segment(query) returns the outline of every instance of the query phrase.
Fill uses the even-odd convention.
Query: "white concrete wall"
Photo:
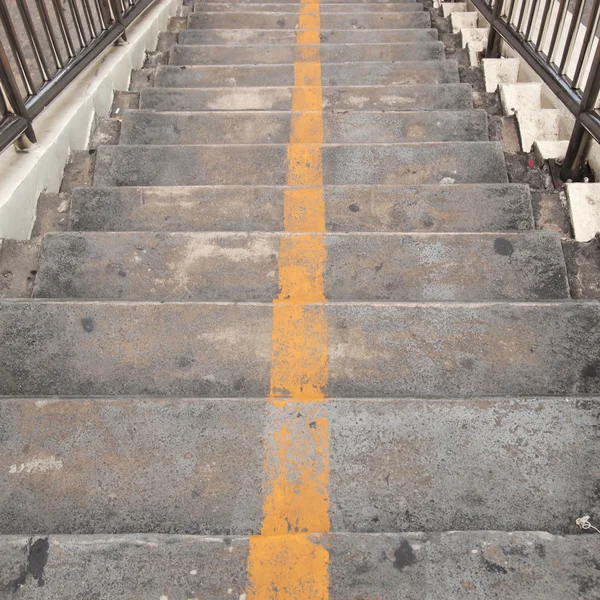
[[[29,239],[34,222],[38,197],[42,192],[58,192],[67,160],[72,151],[86,149],[94,115],[109,116],[115,90],[128,90],[132,69],[142,68],[146,51],[155,50],[160,30],[165,30],[170,16],[174,16],[182,0],[156,0],[127,31],[129,44],[109,48],[76,79],[34,122],[38,143],[27,153],[18,152],[11,146],[0,155],[0,238],[19,239]]]

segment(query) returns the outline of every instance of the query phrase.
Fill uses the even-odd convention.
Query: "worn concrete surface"
[[[71,193],[60,193],[56,194],[46,193],[42,193],[38,199],[36,213],[36,218],[32,232],[32,239],[51,231],[66,231],[69,226],[69,217]]]
[[[0,399],[0,447],[5,465],[0,472],[0,529],[5,533],[177,533],[222,535],[258,533],[262,516],[262,492],[265,482],[263,437],[273,411],[293,412],[300,417],[309,409],[298,404],[275,410],[265,399],[150,399],[146,398],[48,399]],[[499,529],[509,531],[517,529],[575,533],[575,518],[584,514],[599,515],[597,454],[599,442],[594,429],[600,414],[598,398],[471,398],[463,400],[332,399],[320,410],[329,422],[331,517],[333,531],[378,532]]]
[[[591,299],[600,300],[600,245],[599,238],[597,237],[589,242],[577,242],[574,240],[563,240],[563,247],[567,267],[572,297],[579,299]]]
[[[35,297],[137,300],[268,301],[278,296],[280,250],[303,236],[260,233],[68,233],[48,235],[44,238],[34,293]],[[386,300],[391,301],[460,301],[569,299],[566,271],[559,235],[549,232],[495,234],[325,234],[323,239],[326,256],[323,275],[325,296],[330,301]]]
[[[192,45],[196,44],[205,46],[213,44],[221,45],[254,44],[293,44],[296,40],[296,31],[279,29],[267,30],[237,29],[192,29],[182,31],[179,35],[179,43]],[[321,30],[320,35],[321,50],[326,44],[397,43],[409,43],[434,41],[438,39],[438,32],[434,29],[383,29],[373,30],[363,29],[337,30],[333,29]]]
[[[473,107],[470,87],[462,84],[445,84],[447,85],[389,86],[368,86],[326,87],[322,88],[323,108],[334,111],[351,110],[410,110],[414,111],[431,110],[452,110],[469,109]],[[246,88],[211,88],[207,89],[165,88],[147,88],[140,93],[141,108],[159,111],[265,110],[269,111],[278,110],[289,111],[292,106],[292,87],[248,87]]]
[[[37,239],[28,241],[0,240],[0,298],[28,298],[32,296],[34,281],[37,274],[40,250],[40,241]]]
[[[524,230],[534,228],[530,196],[528,187],[514,184],[479,184],[408,187],[382,186],[328,186],[324,188],[327,231],[446,231],[450,232]],[[219,186],[185,187],[81,188],[73,191],[70,219],[70,229],[84,231],[281,231],[283,227],[284,187]]]
[[[336,3],[319,3],[319,15],[334,13],[366,13],[375,14],[379,13],[420,12],[424,10],[423,4],[419,2],[385,3]],[[257,3],[217,2],[211,3],[197,2],[194,9],[198,13],[212,12],[239,13],[267,13],[274,12],[278,14],[292,12],[290,3]]]
[[[124,112],[120,144],[139,145],[256,144],[284,144],[289,140],[293,126],[294,116],[288,112],[254,111],[159,112],[150,110],[136,110]],[[488,139],[487,115],[484,111],[470,110],[446,111],[376,111],[328,112],[323,115],[323,139],[325,143],[366,144],[371,143],[484,141]]]
[[[329,534],[312,537],[313,541],[326,547],[330,556],[331,600],[360,600],[370,597],[386,600],[445,600],[455,596],[483,600],[594,600],[598,585],[597,556],[600,549],[600,538],[592,535],[559,537],[537,532],[469,532],[394,534]],[[0,581],[9,598],[40,599],[51,595],[58,600],[91,598],[92,593],[97,600],[133,600],[152,598],[175,600],[203,597],[218,599],[244,598],[247,587],[248,538],[141,535],[137,536],[59,536],[26,538],[8,536],[0,539],[0,551],[4,558]],[[17,593],[11,591],[22,582]]]
[[[296,10],[285,13],[281,12],[277,14],[248,12],[244,13],[221,13],[197,12],[190,15],[188,22],[188,29],[289,29],[293,30],[297,28],[299,12]],[[424,12],[360,13],[351,13],[321,14],[320,19],[321,28],[325,30],[330,29],[392,29],[415,28],[429,28],[431,23],[429,12]]]
[[[300,52],[307,52],[307,46],[300,48],[294,44],[287,45],[279,44],[272,47],[263,44],[251,46],[245,45],[228,46],[211,45],[207,47],[191,45],[176,45],[171,48],[169,65],[205,65],[262,64],[286,64],[300,59]],[[329,44],[322,47],[312,46],[315,50],[319,50],[321,64],[330,63],[372,61],[395,61],[440,60],[444,58],[444,45],[440,42],[433,42],[373,44]]]
[[[600,391],[600,305],[594,302],[568,303],[426,304],[334,304],[307,306],[306,311],[325,311],[328,325],[329,382],[325,393],[332,396],[417,396],[520,395],[594,393]],[[62,301],[6,301],[0,305],[0,394],[70,395],[129,394],[219,396],[265,396],[269,390],[272,306],[268,304],[139,303]]]
[[[403,85],[459,83],[458,68],[454,61],[374,62],[323,64],[321,68],[322,74],[322,84],[326,86],[348,86],[360,81],[362,85],[375,85],[396,86]],[[241,87],[292,86],[294,82],[293,64],[286,65],[245,65],[223,66],[214,65],[194,66],[159,66],[156,70],[155,85],[159,87],[185,88],[210,87]]]
[[[287,178],[287,145],[247,145],[167,146],[107,146],[98,149],[94,179],[94,186],[209,185],[294,185]],[[364,184],[403,185],[473,183],[507,183],[507,177],[501,144],[493,142],[448,142],[446,143],[346,145],[324,144],[321,149],[324,185],[360,185]]]

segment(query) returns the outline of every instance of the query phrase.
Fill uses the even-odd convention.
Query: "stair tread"
[[[283,64],[292,63],[299,58],[299,53],[311,48],[318,49],[321,65],[329,63],[371,61],[398,61],[439,60],[444,59],[444,46],[442,42],[431,41],[427,42],[372,44],[329,44],[325,46],[315,45],[305,45],[300,49],[294,44],[285,45],[281,44],[269,46],[264,44],[248,45],[211,45],[207,46],[176,44],[170,48],[169,65],[193,65],[272,64]]]
[[[160,112],[152,110],[126,110],[123,114],[120,144],[137,145],[255,144],[285,144],[289,141],[292,129],[292,119],[289,112],[232,112]],[[341,113],[323,113],[323,138],[325,143],[356,144],[379,143],[485,141],[489,139],[486,112],[481,110],[446,111],[369,112],[357,111]]]
[[[370,85],[375,84],[392,86],[418,84],[459,83],[458,66],[455,61],[448,60],[442,61],[434,60],[430,61],[375,62],[365,61],[354,63],[327,63],[322,65],[322,83],[326,86],[341,86],[357,84]],[[171,66],[161,65],[156,68],[155,85],[174,88],[272,86],[294,86],[294,64],[270,65],[235,65],[231,66],[215,65]]]
[[[400,13],[419,12],[424,10],[423,4],[419,2],[412,2],[408,3],[379,3],[375,4],[355,3],[319,3],[319,15],[342,13],[368,13],[372,14],[383,13],[389,13],[396,14]],[[291,12],[289,4],[283,3],[251,4],[243,3],[219,3],[207,4],[202,2],[196,4],[194,9],[196,13],[224,13],[228,14],[241,13],[272,13],[285,14]]]
[[[410,187],[378,186],[325,186],[324,193],[326,212],[326,227],[328,231],[480,231],[528,230],[533,228],[533,217],[528,186],[512,184],[484,184],[456,185]],[[134,230],[157,231],[250,231],[254,230],[283,231],[284,187],[215,186],[187,187],[79,188],[74,190],[71,203],[71,227],[76,230],[130,231]]]
[[[94,186],[179,185],[295,185],[287,179],[287,144],[247,145],[130,146],[124,145],[100,147],[97,152],[94,180]],[[324,185],[373,184],[396,184],[405,185],[429,183],[507,183],[508,179],[501,144],[497,142],[440,142],[421,144],[362,144],[348,145],[323,144],[321,149]]]
[[[317,308],[328,322],[329,380],[324,393],[329,397],[516,395],[599,393],[600,303],[563,301],[527,303],[493,302],[477,303],[328,303]],[[54,300],[4,301],[0,303],[0,347],[5,349],[0,395],[75,395],[128,394],[266,397],[270,390],[272,303],[104,302]]]
[[[600,547],[600,538],[593,535],[554,536],[539,532],[452,532],[431,534],[326,534],[313,538],[313,542],[324,546],[329,554],[330,588],[328,596],[332,600],[359,600],[368,596],[386,600],[426,598],[433,600],[451,598],[459,590],[468,590],[469,597],[479,600],[563,600],[567,598],[594,600],[598,584],[597,557]],[[247,565],[249,550],[249,538],[213,538],[166,535],[124,536],[51,536],[46,543],[43,538],[34,538],[40,548],[48,548],[47,563],[42,573],[27,571],[27,561],[33,541],[22,537],[0,538],[0,550],[8,564],[3,574],[8,584],[23,577],[25,581],[19,592],[20,597],[30,600],[52,597],[94,597],[100,600],[123,600],[131,598],[144,584],[144,597],[188,598],[199,589],[206,598],[244,598],[248,587]]]
[[[214,44],[221,45],[225,43],[229,45],[242,44],[285,44],[296,43],[296,31],[276,29],[270,30],[235,29],[197,29],[195,30],[182,30],[179,34],[179,42],[183,44],[199,44],[204,46]],[[385,29],[371,30],[367,29],[331,30],[322,30],[320,34],[320,41],[323,46],[333,43],[394,43],[400,41],[405,42],[434,41],[438,39],[438,33],[436,29]]]
[[[323,104],[324,109],[343,110],[449,110],[472,109],[472,88],[467,84],[424,85],[388,86],[354,86],[338,87],[326,86],[322,88]],[[289,111],[292,105],[293,87],[280,87],[214,88],[147,88],[140,91],[140,109],[176,111],[223,110],[282,110]]]
[[[0,473],[0,529],[5,533],[44,531],[55,533],[172,533],[226,535],[245,535],[259,532],[261,522],[264,451],[261,441],[268,423],[269,401],[263,398],[155,398],[137,397],[49,399],[41,398],[0,398],[0,446],[7,467]],[[329,399],[326,410],[329,426],[331,483],[331,531],[382,532],[464,530],[547,530],[557,533],[575,532],[574,518],[599,509],[594,477],[580,478],[581,465],[593,466],[600,447],[595,425],[600,415],[600,398],[518,398],[476,397],[467,399],[430,400],[421,398]],[[312,417],[317,409],[291,404],[288,409]],[[87,494],[65,493],[70,490],[89,490]]]
[[[248,12],[244,13],[194,12],[188,17],[188,29],[296,29],[298,22],[298,10],[286,13],[262,13]],[[420,12],[364,13],[337,13],[321,14],[320,19],[321,29],[352,29],[357,28],[380,29],[425,28],[431,27],[431,17],[427,11]]]
[[[560,239],[557,233],[537,231],[524,233],[478,234],[322,234],[326,257],[323,274],[325,297],[332,301],[464,301],[564,299],[570,297]],[[134,232],[112,233],[78,233],[71,232],[45,235],[34,291],[34,297],[138,300],[269,301],[278,296],[278,265],[282,233],[154,233]],[[285,241],[304,234],[285,234]]]

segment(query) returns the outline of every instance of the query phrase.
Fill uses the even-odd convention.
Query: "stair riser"
[[[392,63],[370,62],[327,64],[322,64],[322,85],[327,86],[376,85],[390,86],[459,83],[458,66],[454,61],[393,62]],[[179,88],[294,86],[294,71],[293,64],[279,65],[196,66],[185,67],[161,66],[156,69],[155,85],[159,87]]]
[[[154,234],[150,233],[74,234],[46,235],[34,291],[35,297],[131,300],[270,301],[279,295],[279,263],[304,236],[282,236],[278,234]],[[533,232],[525,234],[499,234],[326,235],[322,237],[326,255],[323,276],[325,297],[332,301],[458,301],[566,299],[570,296],[559,236],[550,232]]]
[[[186,145],[193,144],[284,144],[289,141],[293,122],[300,118],[298,114],[253,112],[247,113],[181,113],[145,111],[134,110],[124,113],[120,144]],[[346,143],[359,144],[409,142],[484,141],[488,140],[487,117],[485,111],[364,113],[328,114],[323,115],[323,139],[325,143]]]
[[[265,457],[262,442],[278,412],[263,399],[204,399],[124,399],[0,400],[0,445],[7,467],[0,474],[0,529],[5,533],[177,533],[223,535],[259,533],[261,523]],[[573,531],[573,515],[599,509],[593,478],[579,478],[578,464],[592,464],[600,449],[594,430],[600,414],[599,399],[571,402],[566,399],[473,399],[465,400],[331,400],[317,408],[291,404],[279,412],[327,421],[329,435],[331,531],[380,532],[463,530],[544,530],[563,533]],[[54,467],[35,469],[36,462]],[[466,483],[462,475],[467,471],[471,476]]]
[[[85,188],[74,191],[71,206],[71,229],[85,231],[283,231],[284,191],[281,187],[256,188],[229,186],[225,187],[125,188]],[[372,187],[325,187],[324,193],[327,231],[432,231],[447,232],[525,230],[534,228],[529,190],[524,186],[468,186],[454,185],[417,188]]]
[[[411,110],[415,111],[432,110],[463,110],[472,108],[472,95],[471,86],[464,84],[435,85],[387,87],[383,86],[329,87],[322,88],[323,109],[348,110]],[[291,111],[293,87],[280,87],[256,88],[184,89],[147,88],[140,92],[140,108],[161,111],[195,111],[276,110]]]
[[[189,29],[296,29],[298,25],[298,12],[293,12],[276,14],[264,13],[235,13],[231,14],[219,13],[194,13],[189,17],[188,24]],[[321,29],[353,29],[358,28],[379,29],[428,28],[432,25],[429,12],[383,13],[367,14],[355,13],[323,14],[320,18]]]
[[[324,393],[331,397],[522,395],[599,393],[598,367],[600,363],[600,305],[593,303],[435,305],[331,304],[306,307],[307,318],[325,318],[328,332],[328,381]],[[25,301],[0,303],[0,345],[2,349],[0,395],[116,395],[266,397],[270,387],[273,308],[272,304],[147,304]]]
[[[295,185],[294,180],[287,177],[288,164],[287,145],[274,145],[256,146],[107,146],[98,148],[94,181],[94,186],[211,185]],[[323,167],[323,184],[328,185],[407,185],[453,183],[507,183],[507,177],[501,145],[494,142],[456,142],[458,143],[332,146],[323,146],[320,155]]]
[[[262,45],[254,46],[215,46],[201,47],[190,45],[174,45],[171,50],[169,63],[173,65],[286,64],[302,60],[302,52],[306,52],[306,46],[299,47],[295,45],[266,47]],[[319,53],[321,63],[355,62],[366,61],[396,61],[439,60],[444,58],[444,47],[441,41],[415,44],[405,43],[396,44],[348,45],[326,45],[321,48],[313,46]]]
[[[360,4],[356,3],[336,4],[319,4],[319,11],[320,15],[343,13],[366,13],[370,14],[387,13],[393,14],[398,13],[420,12],[424,10],[423,4],[415,2],[409,3],[399,3],[391,4],[387,3],[375,4]],[[242,13],[287,13],[292,12],[289,4],[251,4],[229,3],[218,3],[208,4],[200,3],[195,6],[196,13],[225,13],[229,14]]]
[[[254,44],[295,44],[297,35],[296,30],[260,30],[242,29],[198,30],[184,30],[179,33],[179,43],[191,45]],[[372,30],[356,29],[354,30],[329,30],[320,32],[320,41],[322,47],[328,44],[351,43],[407,43],[437,41],[439,33],[434,29],[406,29]]]

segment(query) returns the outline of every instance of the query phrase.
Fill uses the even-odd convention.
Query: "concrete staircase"
[[[45,234],[32,299],[0,301],[0,593],[0,598],[315,600],[496,598],[506,600],[597,599],[600,582],[600,536],[577,533],[576,517],[600,514],[599,413],[600,373],[600,305],[571,301],[559,234],[535,230],[528,187],[509,183],[501,145],[488,141],[486,114],[473,108],[469,86],[459,83],[457,63],[447,60],[427,12],[419,2],[212,2],[197,3],[165,66],[158,66],[136,109],[124,111],[119,145],[98,147],[93,186],[72,192],[68,231]]]

